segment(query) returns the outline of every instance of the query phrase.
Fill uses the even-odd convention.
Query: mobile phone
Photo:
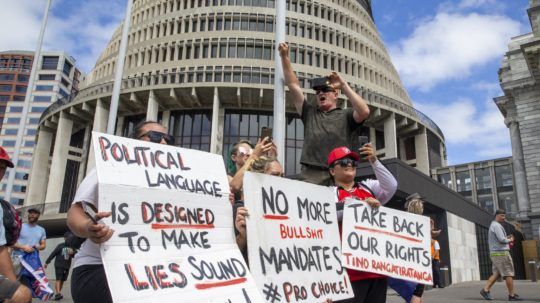
[[[369,142],[369,138],[366,136],[358,136],[359,142],[359,146],[362,147]]]
[[[98,224],[97,216],[96,213],[92,207],[87,203],[82,203],[82,205],[85,215],[92,220],[93,223]]]
[[[264,127],[262,127],[261,130],[261,134],[260,136],[261,140],[265,138],[266,137],[268,137],[271,142],[272,140],[272,128]]]

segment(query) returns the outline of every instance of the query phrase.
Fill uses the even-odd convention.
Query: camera
[[[319,89],[317,88],[327,87],[331,87],[331,85],[330,81],[328,77],[322,77],[318,78],[315,78],[311,79],[311,88],[315,90]]]

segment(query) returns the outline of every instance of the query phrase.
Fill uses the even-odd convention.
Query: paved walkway
[[[469,282],[451,286],[443,289],[434,289],[424,293],[425,303],[448,303],[471,302],[486,302],[479,294],[480,289],[485,285],[483,280],[478,282]],[[524,299],[523,303],[532,303],[530,302],[540,303],[540,282],[536,283],[525,281],[516,281],[515,286],[516,292]],[[494,299],[492,303],[508,302],[505,284],[502,282],[497,282],[491,292]],[[73,302],[69,290],[70,289],[69,280],[64,287],[64,299],[58,302],[68,303]],[[403,303],[404,301],[394,293],[389,292],[387,303]],[[50,281],[52,287],[55,281]],[[34,302],[40,302],[35,299]]]

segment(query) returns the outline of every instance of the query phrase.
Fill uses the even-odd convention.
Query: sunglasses
[[[325,86],[327,87],[322,87],[315,90],[315,93],[318,94],[322,92],[323,93],[332,92],[336,91],[331,87]]]
[[[332,163],[332,167],[336,165],[339,165],[343,167],[346,167],[350,165],[353,167],[355,167],[357,166],[357,162],[354,160],[350,158],[345,158],[337,160]]]
[[[170,135],[165,133],[154,131],[148,131],[148,132],[140,136],[139,139],[145,136],[149,137],[150,142],[156,143],[160,143],[164,139],[168,146],[169,145],[174,145],[174,138]]]

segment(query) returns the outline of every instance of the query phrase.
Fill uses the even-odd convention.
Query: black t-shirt
[[[334,109],[328,112],[322,112],[314,105],[305,100],[302,107],[302,113],[301,118],[304,124],[304,141],[302,153],[300,161],[303,164],[324,168],[328,168],[327,161],[328,155],[335,147],[346,146],[355,152],[359,147],[358,137],[360,133],[360,127],[363,123],[357,123],[354,119],[353,115],[354,109],[352,108],[345,109],[339,108]]]

